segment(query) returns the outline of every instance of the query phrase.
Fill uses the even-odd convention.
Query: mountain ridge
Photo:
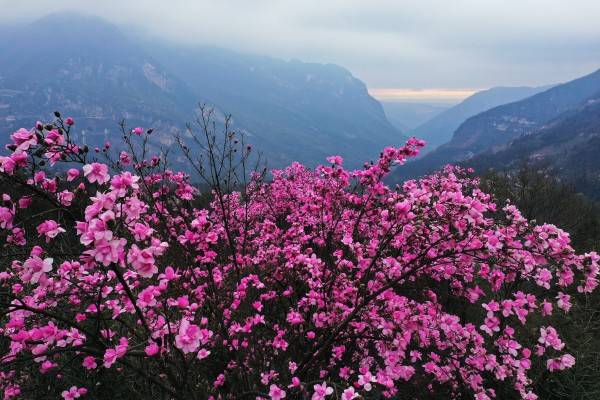
[[[576,109],[586,100],[600,90],[600,69],[589,74],[551,88],[519,101],[495,107],[467,119],[455,132],[450,142],[443,145],[415,161],[408,163],[397,171],[392,180],[397,181],[422,175],[439,168],[446,164],[463,162],[484,151],[492,149],[497,146],[501,146],[518,137],[533,133],[550,121],[558,117],[565,112]]]
[[[547,89],[552,86],[547,86],[533,87],[521,86],[517,87],[503,86],[499,86],[477,92],[456,105],[434,117],[430,120],[411,130],[410,134],[426,140],[428,144],[424,151],[429,152],[433,150],[437,147],[451,140],[453,134],[460,125],[469,118],[483,112],[498,106],[521,100],[525,98],[538,93]]]
[[[312,166],[324,162],[327,155],[342,153],[350,167],[359,167],[365,160],[376,158],[383,146],[403,144],[405,138],[387,119],[380,103],[369,95],[365,84],[344,68],[333,64],[304,63],[297,60],[286,61],[267,56],[247,55],[222,49],[180,47],[167,49],[160,43],[144,44],[127,36],[113,25],[95,17],[85,17],[75,14],[62,14],[47,17],[32,24],[29,29],[21,28],[0,42],[0,70],[0,129],[8,134],[20,127],[30,125],[32,118],[46,119],[56,109],[78,117],[78,125],[96,145],[111,136],[122,118],[132,124],[155,127],[157,140],[165,146],[173,146],[176,132],[185,132],[185,122],[195,120],[197,103],[204,103],[217,109],[219,115],[232,114],[236,131],[246,132],[254,146],[268,155],[270,167],[282,167],[296,160]],[[57,29],[46,30],[49,24]]]

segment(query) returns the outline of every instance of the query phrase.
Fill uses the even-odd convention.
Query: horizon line
[[[448,102],[449,101],[459,101],[463,100],[479,91],[485,90],[481,88],[421,88],[380,87],[376,88],[367,88],[370,95],[380,101],[417,101],[422,100]]]

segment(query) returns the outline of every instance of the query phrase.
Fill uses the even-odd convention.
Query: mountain
[[[543,87],[495,87],[485,90],[480,91],[467,98],[458,104],[437,115],[410,131],[409,134],[425,140],[427,143],[425,150],[428,152],[445,143],[451,139],[454,132],[464,121],[473,116],[497,106],[521,100],[540,92],[549,89],[548,85]]]
[[[397,181],[422,175],[439,168],[448,163],[457,163],[470,159],[479,153],[501,146],[516,138],[533,133],[560,116],[564,113],[575,110],[600,91],[600,70],[593,73],[566,83],[555,86],[547,90],[522,100],[493,108],[470,118],[460,125],[449,142],[441,146],[419,159],[407,164],[398,170],[391,180]]]
[[[122,33],[118,28],[100,19],[72,14],[61,14],[46,17],[26,27],[15,28],[0,38],[0,131],[7,136],[20,126],[29,126],[37,119],[47,119],[55,109],[74,117],[88,144],[97,144],[118,134],[118,122],[123,118],[130,124],[156,128],[155,144],[165,146],[174,145],[174,134],[185,129],[185,124],[195,119],[198,103],[205,103],[216,108],[220,119],[224,114],[233,114],[234,129],[248,134],[248,141],[264,153],[271,167],[280,167],[295,160],[311,165],[323,162],[326,156],[336,153],[344,156],[349,166],[360,166],[363,161],[376,157],[385,145],[403,143],[404,137],[388,121],[381,105],[369,95],[365,85],[348,71],[338,66],[288,61],[267,57],[241,54],[225,50],[205,47],[187,48],[155,43],[151,45]]]
[[[600,149],[600,91],[573,110],[567,111],[532,134],[520,137],[499,148],[483,152],[466,163],[482,172],[489,169],[509,171],[519,168],[524,162],[535,166],[574,185],[576,189],[593,198],[600,199],[600,163],[599,159]]]
[[[235,121],[243,127],[253,143],[264,150],[272,164],[283,165],[295,159],[315,165],[333,153],[343,155],[348,165],[359,167],[365,160],[377,156],[384,145],[403,143],[404,137],[388,121],[380,103],[370,96],[364,83],[357,79],[347,70],[336,65],[307,63],[296,60],[286,61],[270,57],[242,54],[210,47],[178,48],[154,45],[154,54],[167,69],[186,82],[197,97],[232,114]]]
[[[6,142],[8,135],[18,128],[31,126],[36,119],[47,120],[55,109],[75,118],[77,125],[75,134],[82,135],[79,140],[90,145],[97,146],[112,138],[119,137],[119,122],[125,118],[129,125],[153,126],[162,133],[154,137],[153,145],[171,146],[174,142],[173,133],[184,127],[180,124],[194,115],[194,97],[183,82],[168,74],[157,64],[155,60],[113,26],[97,18],[65,14],[45,17],[24,29],[14,30],[0,39],[0,129],[4,136],[2,142]]]
[[[442,103],[417,103],[409,102],[381,101],[381,103],[388,119],[395,127],[404,132],[411,130],[449,109],[453,105]]]

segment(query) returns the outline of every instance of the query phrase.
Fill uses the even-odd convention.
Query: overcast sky
[[[96,15],[140,31],[178,41],[216,45],[236,50],[311,61],[336,63],[348,68],[371,88],[464,89],[485,88],[498,85],[539,85],[565,81],[600,68],[600,1],[596,0],[360,0],[188,0],[0,0],[0,22],[20,22],[37,18],[51,12],[70,10]]]

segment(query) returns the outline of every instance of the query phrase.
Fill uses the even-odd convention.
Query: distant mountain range
[[[100,19],[67,14],[49,16],[26,27],[6,29],[0,40],[0,132],[7,136],[20,126],[29,126],[37,119],[47,119],[55,109],[76,118],[78,130],[89,144],[98,144],[116,135],[119,121],[124,118],[131,125],[153,126],[157,132],[155,145],[170,146],[174,145],[174,134],[185,129],[185,123],[195,120],[197,103],[205,103],[216,108],[221,116],[232,113],[235,129],[246,133],[249,141],[264,153],[271,167],[281,167],[295,160],[311,165],[323,162],[326,156],[336,154],[343,155],[348,166],[357,167],[376,157],[384,146],[402,144],[406,138],[387,119],[381,105],[368,94],[366,86],[348,71],[338,66],[289,61],[260,56],[248,55],[208,47],[188,48],[138,41],[124,34],[114,26]]]
[[[174,143],[174,133],[182,128],[182,124],[194,117],[195,98],[184,82],[170,74],[155,61],[152,57],[113,26],[99,19],[69,15],[62,15],[43,18],[27,27],[13,30],[0,38],[0,130],[5,141],[10,133],[17,128],[32,126],[36,119],[47,120],[52,117],[52,112],[58,110],[76,119],[76,133],[84,136],[79,139],[91,145],[98,145],[118,134],[118,122],[125,118],[129,124],[155,127],[161,134],[154,137],[160,142],[154,144],[169,146]]]
[[[584,133],[577,130],[578,121],[586,121],[590,125],[580,126],[584,131],[593,134],[594,116],[598,109],[594,105],[600,92],[600,70],[593,73],[566,83],[561,84],[522,100],[496,107],[471,117],[461,124],[454,133],[451,140],[423,157],[407,164],[398,170],[391,180],[398,181],[419,176],[439,168],[448,163],[462,163],[466,165],[475,164],[485,167],[503,168],[514,161],[514,157],[509,155],[512,150],[505,150],[513,141],[520,143],[517,148],[522,149],[521,157],[536,157],[536,153],[527,153],[528,144],[533,140],[541,141],[547,150],[555,147],[560,148],[556,138],[562,135],[562,139],[570,142],[569,147],[571,154],[578,148],[571,142],[576,135]],[[494,161],[484,162],[483,158],[495,153]],[[600,171],[600,162],[595,163],[593,170]],[[569,162],[577,163],[577,158],[571,158]],[[554,130],[554,134],[544,134]]]
[[[415,128],[406,133],[426,140],[427,144],[425,152],[431,151],[443,144],[451,140],[453,133],[464,121],[473,116],[497,106],[521,100],[530,96],[548,89],[551,86],[545,86],[541,87],[495,87],[485,90],[479,91],[456,105],[442,112]]]
[[[533,133],[518,138],[501,147],[482,152],[464,163],[480,171],[485,171],[490,169],[508,171],[519,168],[523,163],[527,163],[558,177],[571,184],[579,191],[592,198],[600,199],[600,91],[575,109],[565,112]]]

